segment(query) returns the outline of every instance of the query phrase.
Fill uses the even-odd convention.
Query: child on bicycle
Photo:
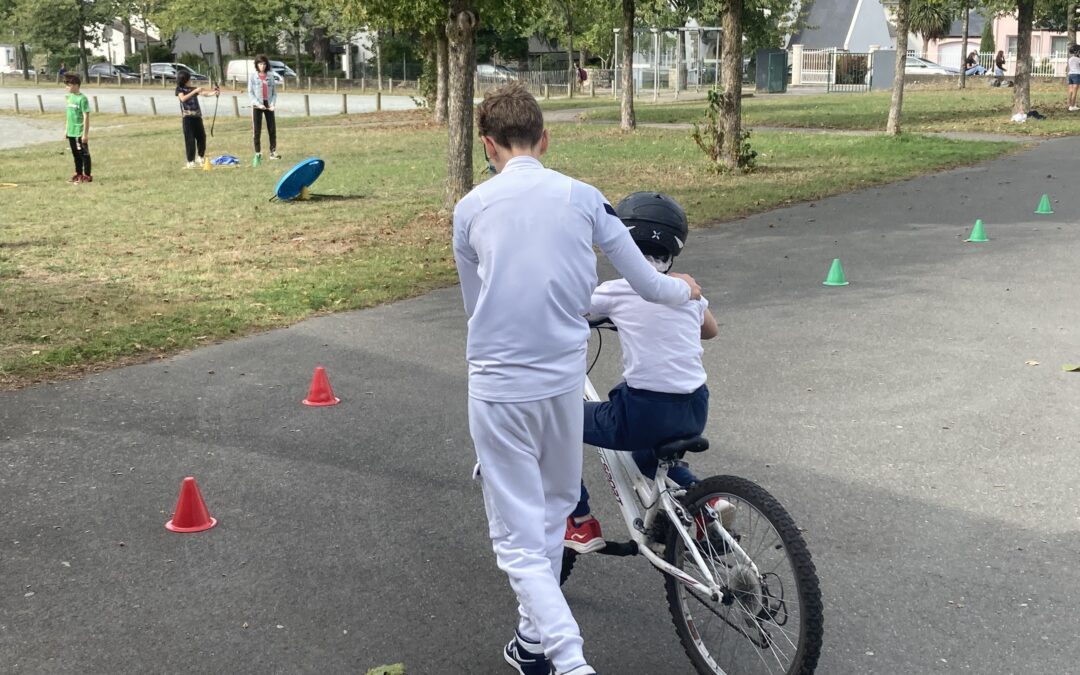
[[[490,536],[499,567],[507,573],[520,606],[516,635],[503,650],[503,657],[520,675],[587,675],[595,672],[584,659],[580,630],[559,587],[564,522],[577,500],[581,478],[582,399],[589,329],[585,316],[596,281],[595,243],[644,299],[680,305],[701,292],[691,277],[659,274],[644,258],[612,208],[595,188],[543,167],[539,160],[546,151],[549,140],[539,105],[523,85],[516,83],[486,94],[475,112],[479,134],[497,174],[473,189],[454,207],[453,245],[468,321],[467,346],[470,430],[478,461],[474,474],[481,480]]]
[[[701,340],[717,336],[718,327],[704,296],[675,305],[659,305],[646,302],[623,278],[603,283],[592,294],[589,317],[607,317],[618,327],[623,356],[624,381],[610,391],[607,402],[585,402],[584,443],[609,449],[630,451],[643,475],[653,480],[658,464],[653,452],[657,444],[702,434],[707,423],[708,395]],[[689,227],[683,209],[669,196],[653,192],[635,192],[621,201],[615,210],[644,256],[659,272],[668,273],[676,256],[684,249]],[[586,488],[582,482],[579,503],[566,522],[564,545],[579,553],[595,552],[605,546],[598,520],[591,515]],[[670,470],[668,476],[683,487],[698,481],[695,475],[681,463]]]

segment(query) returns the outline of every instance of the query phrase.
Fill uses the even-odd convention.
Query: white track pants
[[[516,403],[495,403],[469,398],[469,425],[479,462],[490,536],[500,569],[507,573],[519,603],[520,622],[518,629],[524,639],[539,643],[560,674],[585,664],[579,628],[559,587],[565,520],[579,500],[583,450],[582,443],[583,407],[581,391],[577,391],[544,400]]]

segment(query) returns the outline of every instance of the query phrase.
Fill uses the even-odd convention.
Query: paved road
[[[164,115],[179,114],[172,87],[164,89],[159,86],[142,88],[112,88],[96,89],[91,85],[81,88],[88,97],[97,97],[100,112],[121,113],[122,109],[120,98],[124,97],[129,115],[148,115],[152,113],[151,98],[155,101],[158,113]],[[55,89],[7,87],[0,88],[0,109],[11,110],[15,109],[15,94],[21,111],[38,111],[37,95],[41,96],[46,112],[60,112],[64,110],[66,90],[58,85]],[[340,114],[343,94],[309,94],[311,116],[320,116]],[[279,93],[276,109],[280,116],[301,116],[305,114],[303,93]],[[347,99],[349,113],[375,112],[376,99],[375,95],[359,95],[349,94]],[[417,107],[411,97],[382,95],[382,110],[407,110]],[[219,116],[233,115],[232,94],[225,92],[220,103]],[[240,93],[237,101],[241,116],[250,115],[250,106],[245,95]],[[201,100],[204,112],[208,114],[213,110],[214,100],[210,98]]]
[[[799,205],[694,233],[678,267],[699,277],[721,322],[721,336],[705,349],[713,394],[710,431],[714,449],[695,462],[700,473],[733,472],[757,480],[778,496],[804,527],[820,573],[827,610],[822,673],[1066,673],[1080,660],[1079,507],[1080,375],[1060,371],[1061,363],[1080,362],[1076,290],[1080,285],[1080,207],[1071,173],[1080,140],[1055,140],[990,164]],[[361,673],[370,666],[404,660],[414,675],[507,673],[498,653],[513,622],[513,598],[486,545],[480,495],[468,476],[473,461],[465,423],[464,323],[457,288],[384,307],[320,318],[284,329],[85,379],[0,395],[0,670],[11,673]],[[605,674],[674,675],[689,673],[664,607],[661,579],[639,560],[581,559],[567,590],[596,666]],[[194,536],[165,531],[182,476],[197,475],[219,527]],[[342,405],[320,410],[299,406],[315,364],[326,364]],[[851,286],[831,289],[820,285],[832,257],[843,258]],[[618,356],[612,348],[593,373],[597,383],[615,383]],[[984,219],[990,243],[962,244],[976,216]],[[1043,191],[1058,201],[1052,217],[1031,214]],[[595,500],[610,535],[618,534],[610,500]],[[585,479],[602,495],[600,471],[590,460]]]

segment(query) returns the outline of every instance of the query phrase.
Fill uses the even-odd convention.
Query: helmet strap
[[[673,257],[669,255],[659,256],[645,254],[645,259],[660,273],[665,274],[669,271],[673,264]]]

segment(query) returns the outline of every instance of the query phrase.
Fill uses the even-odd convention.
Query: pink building
[[[1032,33],[1031,53],[1033,57],[1033,75],[1052,77],[1064,75],[1066,71],[1068,39],[1067,34],[1035,29]],[[1015,62],[1018,22],[1014,15],[993,18],[993,31],[995,42],[995,52],[979,54],[982,66],[990,68],[997,50],[1004,51],[1006,58],[1006,75],[1012,75],[1015,71]],[[955,21],[948,37],[939,41],[931,41],[924,57],[945,66],[962,67],[964,63],[962,48],[962,27],[960,21]],[[970,16],[968,52],[978,51],[985,19],[973,11]],[[912,48],[921,48],[922,40],[918,35],[912,35],[909,43]]]

